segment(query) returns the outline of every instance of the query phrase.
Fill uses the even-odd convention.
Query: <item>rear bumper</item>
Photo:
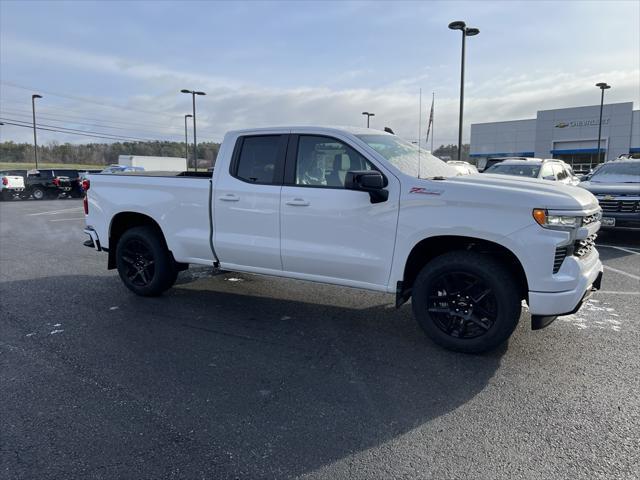
[[[84,233],[91,237],[82,244],[88,247],[93,248],[97,251],[102,251],[103,249],[100,244],[100,240],[99,240],[97,232],[91,227],[84,228]]]

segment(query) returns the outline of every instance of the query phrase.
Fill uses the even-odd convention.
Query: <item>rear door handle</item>
[[[220,195],[219,200],[224,201],[239,201],[240,197],[234,194],[227,194],[222,196],[221,197]]]
[[[305,200],[301,198],[293,198],[295,199],[286,202],[287,205],[294,206],[309,206],[310,202]]]

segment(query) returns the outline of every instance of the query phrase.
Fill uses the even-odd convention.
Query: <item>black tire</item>
[[[516,327],[521,313],[521,295],[514,278],[508,269],[497,260],[487,255],[465,251],[457,251],[444,254],[430,261],[417,276],[412,289],[412,306],[415,317],[427,336],[439,345],[447,349],[468,353],[482,353],[496,348],[508,339]]]
[[[47,193],[45,189],[41,187],[37,186],[32,188],[31,193],[31,194],[35,200],[43,200],[47,197]]]
[[[157,229],[149,226],[142,226],[129,229],[120,237],[116,249],[116,264],[121,279],[126,287],[138,295],[145,296],[157,296],[173,286],[177,278],[178,271],[160,233]]]

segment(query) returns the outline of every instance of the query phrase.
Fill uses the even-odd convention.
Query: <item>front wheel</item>
[[[444,348],[467,353],[479,353],[491,350],[497,347],[508,339],[517,325],[521,311],[521,297],[513,276],[506,267],[494,258],[474,252],[460,251],[444,254],[430,261],[422,270],[417,277],[412,290],[412,304],[414,315],[427,336]]]
[[[41,200],[45,199],[46,195],[46,191],[41,187],[36,187],[32,188],[31,194],[35,200]]]
[[[146,226],[132,228],[126,231],[119,240],[116,249],[116,263],[119,275],[125,286],[135,293],[142,296],[158,296],[171,287],[177,279],[178,270],[159,232],[155,228]]]

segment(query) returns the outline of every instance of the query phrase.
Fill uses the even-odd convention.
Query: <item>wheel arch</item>
[[[522,263],[512,250],[501,244],[494,241],[466,236],[448,235],[441,235],[426,238],[416,243],[411,250],[404,265],[402,280],[398,283],[396,291],[396,307],[400,306],[410,298],[413,285],[418,274],[429,261],[445,253],[453,251],[472,251],[492,256],[505,264],[513,275],[522,299],[527,299],[528,293],[528,283]]]
[[[169,249],[162,229],[158,223],[150,216],[142,213],[130,211],[126,211],[115,214],[110,222],[109,231],[108,269],[116,269],[116,248],[119,240],[126,231],[132,228],[142,226],[149,226],[156,230],[161,240],[173,259],[173,255]]]

